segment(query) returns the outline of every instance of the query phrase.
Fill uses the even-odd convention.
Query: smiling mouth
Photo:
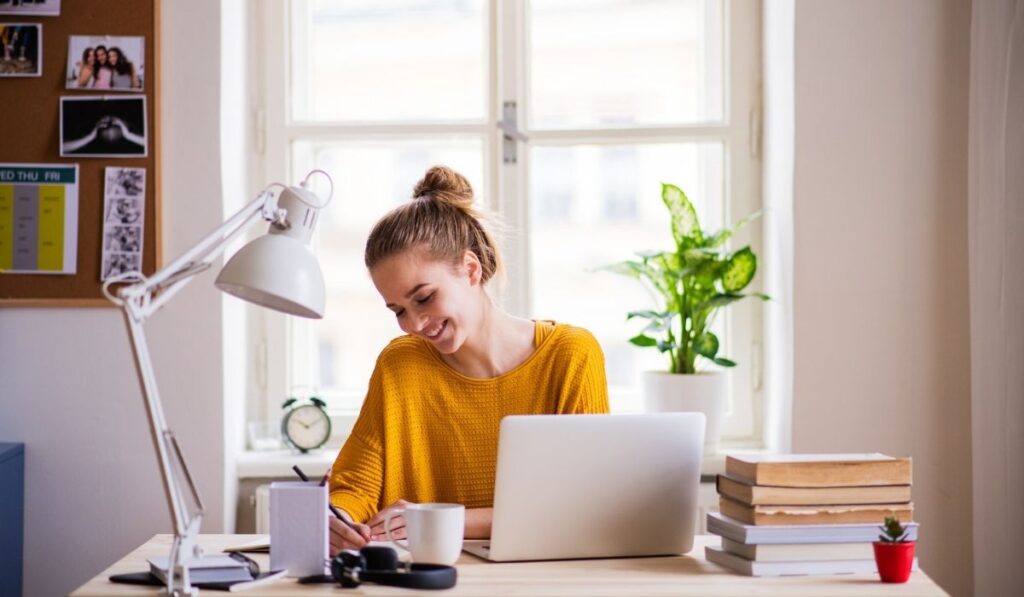
[[[438,338],[441,334],[446,328],[448,323],[447,318],[438,325],[434,327],[429,330],[424,330],[424,336],[432,340]]]

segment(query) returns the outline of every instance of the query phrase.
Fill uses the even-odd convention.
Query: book
[[[815,543],[841,543],[862,542],[869,543],[877,540],[882,531],[880,522],[869,524],[830,524],[808,525],[748,525],[732,519],[718,512],[707,513],[706,521],[708,532],[740,543],[764,545],[776,544]],[[918,538],[918,522],[905,522],[908,533],[907,539],[915,542]]]
[[[749,576],[829,575],[842,574],[876,574],[877,568],[874,559],[843,560],[829,561],[775,562],[765,562],[751,561],[718,548],[707,546],[705,550],[705,556],[707,560],[734,571]],[[917,558],[913,562],[913,569],[917,570]]]
[[[912,484],[911,458],[896,458],[881,454],[756,454],[756,455],[726,456],[726,475],[752,485],[787,487],[838,487]]]
[[[786,544],[745,544],[722,537],[722,544],[723,550],[749,560],[763,562],[824,561],[874,559],[872,544],[867,542],[849,543],[808,543]]]
[[[194,584],[207,583],[232,583],[254,580],[254,573],[248,562],[225,555],[208,555],[189,564],[189,581]],[[164,583],[167,581],[168,557],[155,557],[148,560],[150,567],[150,573]]]
[[[887,516],[895,516],[901,521],[911,521],[913,517],[913,503],[897,504],[820,505],[812,506],[769,506],[765,505],[749,506],[721,496],[719,503],[719,507],[722,514],[740,522],[756,525],[790,525],[874,523],[880,525]]]
[[[252,553],[269,553],[270,549],[270,540],[268,535],[256,535],[253,540],[238,544],[230,545],[221,551],[225,553],[237,552]]]
[[[755,485],[723,475],[717,475],[716,485],[718,493],[735,501],[748,505],[826,505],[849,504],[905,503],[911,501],[911,485],[890,485],[847,487],[784,487]]]

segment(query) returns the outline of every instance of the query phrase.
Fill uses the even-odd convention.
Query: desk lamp
[[[325,208],[333,195],[333,183],[325,171],[313,170],[298,187],[274,183],[264,189],[253,201],[227,220],[209,235],[168,265],[147,278],[139,272],[126,272],[108,279],[103,286],[103,294],[122,309],[130,336],[136,370],[146,405],[150,430],[158,458],[168,506],[174,525],[174,538],[168,561],[166,595],[195,595],[199,592],[190,584],[189,567],[202,558],[202,548],[196,543],[204,508],[177,441],[165,420],[142,326],[194,276],[208,269],[229,243],[259,217],[270,224],[268,231],[247,244],[229,259],[214,283],[221,290],[250,302],[282,312],[308,318],[321,318],[324,312],[325,288],[322,273],[315,257],[308,247],[321,209]],[[326,176],[332,187],[327,200],[322,202],[306,186],[315,172]],[[280,187],[276,197],[271,190]]]

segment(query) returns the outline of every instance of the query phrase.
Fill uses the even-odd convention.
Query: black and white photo
[[[69,37],[66,73],[66,88],[71,89],[100,89],[113,91],[138,92],[143,90],[145,69],[144,56],[145,37],[136,36],[86,36],[74,35]]]
[[[0,15],[22,15],[45,16],[59,16],[61,11],[61,0],[0,0]]]
[[[141,258],[140,254],[134,253],[110,253],[105,254],[102,266],[102,280],[106,280],[109,277],[127,272],[134,271],[138,272],[141,268]]]
[[[114,197],[118,197],[141,198],[145,188],[145,168],[127,168],[107,167],[105,175],[105,192],[107,196]]]
[[[42,75],[42,25],[35,23],[0,23],[0,77],[37,77]]]
[[[123,197],[117,197],[108,199],[109,204],[106,211],[105,224],[119,224],[126,225],[138,223],[142,217],[142,212],[144,208],[143,199],[139,198]]]
[[[104,246],[105,250],[115,252],[138,252],[141,246],[141,227],[137,226],[113,226],[108,228],[105,233]]]
[[[106,167],[104,177],[104,207],[102,261],[104,265],[101,272],[101,281],[105,281],[109,276],[127,271],[139,271],[142,256],[145,216],[146,168]]]
[[[147,153],[146,105],[144,96],[120,97],[100,97],[96,96],[78,97],[63,96],[61,100],[60,131],[61,138],[60,153],[61,157],[145,157]]]

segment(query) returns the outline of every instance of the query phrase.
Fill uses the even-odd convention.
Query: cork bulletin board
[[[76,226],[74,273],[0,273],[0,307],[87,307],[114,306],[102,296],[101,272],[104,258],[105,180],[107,168],[145,168],[145,185],[138,185],[136,199],[144,208],[139,245],[134,250],[141,250],[141,269],[148,276],[161,265],[160,152],[159,90],[160,62],[158,37],[160,0],[61,0],[59,17],[24,14],[0,14],[0,28],[14,24],[27,25],[39,32],[39,76],[0,76],[0,164],[35,164],[77,166],[77,225],[69,218],[63,221]],[[142,88],[119,93],[103,88],[77,88],[69,63],[69,36],[88,36],[92,38],[136,38],[144,60],[138,76],[133,72],[130,87],[140,84]],[[73,99],[64,103],[64,113],[74,107],[84,118],[104,118],[89,115],[87,108],[92,105],[132,106],[138,119],[144,114],[144,143],[134,146],[140,148],[102,157],[75,155],[74,146],[67,142],[67,132],[62,140],[62,97]],[[0,210],[3,206],[3,184],[0,180]],[[6,222],[10,228],[13,216],[8,212]],[[125,131],[124,139],[139,139]],[[7,208],[11,204],[9,185]],[[83,150],[94,155],[101,151]],[[3,3],[0,10],[12,4]]]

